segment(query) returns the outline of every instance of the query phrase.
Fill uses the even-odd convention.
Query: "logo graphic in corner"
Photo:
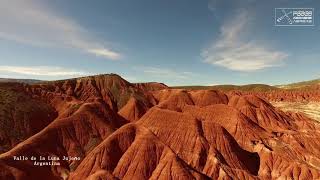
[[[314,8],[275,8],[275,26],[314,26]]]

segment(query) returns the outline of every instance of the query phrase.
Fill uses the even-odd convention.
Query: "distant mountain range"
[[[41,82],[41,80],[29,79],[18,79],[4,78],[0,78],[0,82],[17,82],[22,83],[33,84]]]
[[[170,88],[176,89],[180,89],[199,90],[215,90],[230,91],[235,90],[246,91],[261,92],[273,90],[282,89],[292,89],[305,88],[312,87],[320,85],[320,79],[314,79],[316,80],[305,81],[288,84],[271,86],[272,85],[262,84],[257,84],[237,85],[223,85],[203,86],[174,86]]]
[[[294,83],[289,84],[285,85],[281,85],[277,86],[277,87],[285,89],[289,89],[302,88],[310,86],[319,85],[320,85],[320,79],[314,79],[316,80],[305,81]]]
[[[278,89],[278,88],[273,86],[262,84],[249,84],[247,85],[223,85],[205,86],[175,86],[171,88],[175,89],[179,89],[198,90],[215,90],[230,91],[234,90],[249,91],[266,91]]]
[[[275,86],[264,84],[256,84],[236,85],[226,84],[222,85],[204,86],[199,85],[181,86],[171,86],[171,88],[176,89],[200,90],[215,90],[230,91],[234,90],[247,91],[252,91],[261,92],[280,89],[290,89],[305,88],[307,87],[320,85],[320,79],[313,79],[315,80],[303,81],[294,83],[279,85],[273,85]],[[30,84],[35,84],[45,82],[51,82],[49,81],[45,81],[34,79],[22,79],[4,78],[0,78],[0,83],[3,82],[16,82]],[[61,81],[65,81],[63,80],[58,80]]]

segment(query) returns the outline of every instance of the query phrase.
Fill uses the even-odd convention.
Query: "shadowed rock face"
[[[49,105],[41,101],[31,98],[30,96],[23,92],[23,86],[19,84],[13,83],[3,83],[0,87],[0,149],[0,153],[3,153],[9,150],[17,144],[21,142],[31,136],[35,134],[45,127],[54,120],[57,116],[55,109]]]
[[[52,119],[45,118],[40,116],[31,121],[27,121],[30,126],[42,120],[48,123],[38,127],[38,131],[25,136],[26,140],[17,145],[9,151],[0,155],[0,179],[155,179],[311,179],[320,179],[320,142],[319,123],[299,113],[284,112],[274,107],[268,102],[255,95],[249,94],[233,93],[225,94],[219,91],[211,90],[182,90],[168,89],[160,84],[131,84],[115,74],[95,76],[40,84],[19,86],[19,91],[29,98],[28,102],[42,103],[51,108],[52,112],[56,112]],[[20,161],[14,161],[13,156],[76,156],[81,157],[80,161],[71,160],[67,161],[60,160],[60,166],[34,166],[32,160]],[[51,112],[41,108],[36,111],[44,114]],[[2,138],[8,140],[8,135]],[[16,118],[17,123],[21,118]],[[15,101],[17,105],[21,101]]]

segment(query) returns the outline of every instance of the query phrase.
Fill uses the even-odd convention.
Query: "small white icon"
[[[284,18],[287,20],[289,24],[293,24],[292,20],[291,19],[288,15],[292,14],[294,12],[291,11],[287,13],[284,8],[283,10],[282,8],[282,11],[283,15],[281,17],[277,18],[277,22],[281,22]]]

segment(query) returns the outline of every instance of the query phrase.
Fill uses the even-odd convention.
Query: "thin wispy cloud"
[[[66,17],[62,16],[41,4],[41,1],[31,0],[27,1],[13,0],[8,1],[6,0],[0,0],[0,22],[1,26],[0,31],[0,39],[13,41],[34,46],[62,48],[71,48],[78,49],[79,51],[91,54],[112,60],[117,60],[121,58],[121,54],[115,51],[110,48],[106,47],[105,42],[94,36],[83,27],[71,19]]]
[[[223,67],[231,70],[247,72],[259,70],[267,68],[272,67],[283,65],[284,61],[288,56],[288,54],[284,52],[270,48],[264,44],[258,43],[252,40],[245,40],[244,33],[243,33],[247,27],[249,18],[248,14],[244,11],[240,11],[231,21],[227,21],[221,28],[221,33],[217,41],[213,42],[210,47],[203,50],[201,54],[205,62],[214,65]]]
[[[141,70],[144,74],[148,74],[150,76],[162,78],[166,78],[183,79],[187,79],[193,76],[195,76],[195,74],[191,72],[186,71],[180,72],[171,69],[165,68],[153,67],[143,66],[141,67],[134,67],[134,69],[141,72]]]
[[[11,73],[20,75],[39,76],[37,77],[41,76],[48,77],[52,76],[56,77],[63,76],[63,77],[68,76],[68,77],[79,76],[89,75],[89,73],[82,71],[74,70],[61,67],[43,66],[0,66],[0,73],[6,73],[4,74]]]

